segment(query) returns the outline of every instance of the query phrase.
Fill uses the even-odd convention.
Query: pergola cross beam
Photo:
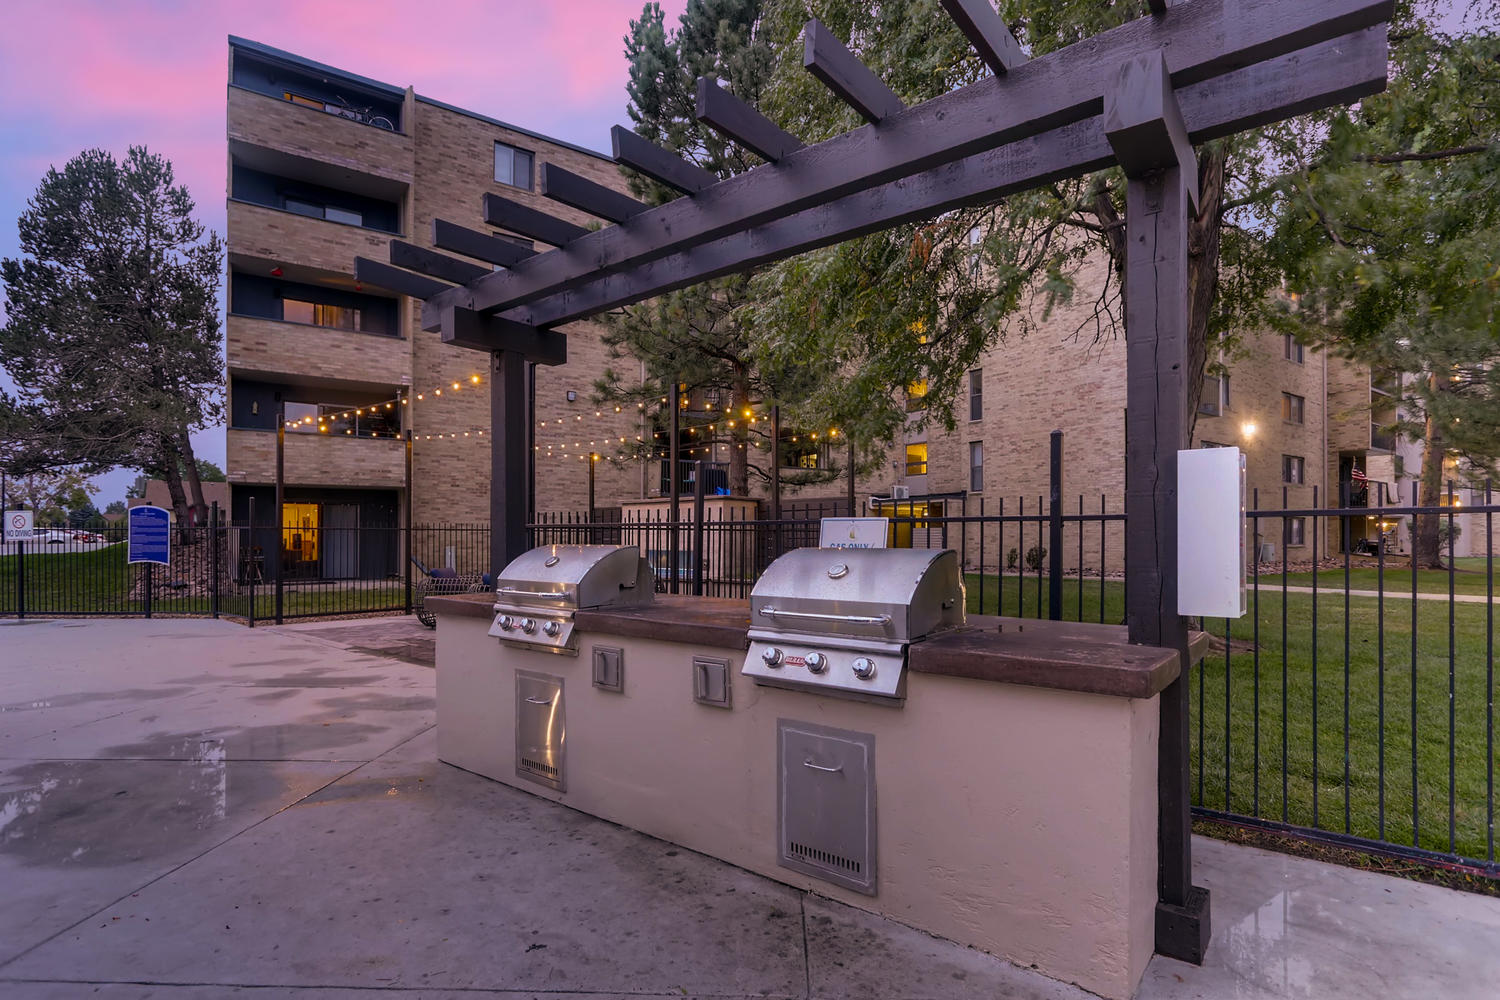
[[[1003,77],[988,77],[882,120],[817,144],[785,153],[776,163],[758,167],[641,214],[624,223],[582,235],[509,270],[489,275],[448,296],[440,305],[462,304],[486,313],[517,306],[593,281],[599,274],[623,270],[864,190],[1096,115],[1116,69],[1131,58],[1160,51],[1167,53],[1172,83],[1178,88],[1387,21],[1394,0],[1196,0],[1163,16],[1139,18],[1093,38],[1024,63]],[[435,330],[439,311],[430,302],[423,325]]]

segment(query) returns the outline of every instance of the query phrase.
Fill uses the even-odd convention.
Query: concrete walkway
[[[1472,604],[1481,604],[1491,603],[1486,595],[1456,593],[1452,598],[1455,603]],[[1450,596],[1445,592],[1426,592],[1418,591],[1416,597],[1420,600],[1441,601],[1446,603]],[[1380,598],[1383,592],[1375,590],[1352,589],[1347,592],[1350,597]],[[1316,592],[1321,596],[1340,598],[1346,593],[1341,587],[1319,587]],[[1411,591],[1395,591],[1386,589],[1383,596],[1388,600],[1410,600],[1412,595]],[[1309,594],[1315,593],[1313,588],[1308,586],[1289,586],[1285,587],[1286,593]],[[1276,593],[1282,589],[1278,586],[1273,589],[1269,587],[1261,587],[1262,593]],[[1493,602],[1500,606],[1500,596]]]
[[[431,669],[390,651],[420,648],[423,632],[386,619],[377,638],[350,623],[248,629],[208,620],[0,623],[0,995],[10,998],[215,998],[225,996],[367,997],[374,991],[412,997],[992,997],[1082,1000],[1084,993],[1001,961],[609,824],[436,762]],[[1197,879],[1214,889],[1215,940],[1203,969],[1158,958],[1151,966],[1141,997],[1493,998],[1500,982],[1500,901],[1199,839]]]

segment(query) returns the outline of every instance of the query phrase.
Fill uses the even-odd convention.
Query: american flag
[[[1367,483],[1367,475],[1357,467],[1352,469],[1351,474],[1351,478],[1353,482],[1362,484]]]

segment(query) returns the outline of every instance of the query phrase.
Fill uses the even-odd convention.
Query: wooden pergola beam
[[[442,292],[450,290],[455,286],[404,270],[386,263],[362,257],[355,257],[354,276],[357,281],[390,291],[424,300],[433,298]]]
[[[1175,166],[1182,170],[1184,178],[1192,178],[1187,185],[1189,196],[1196,211],[1199,199],[1196,171],[1196,158],[1179,103],[1171,87],[1164,54],[1156,53],[1129,60],[1121,68],[1115,87],[1106,98],[1103,128],[1114,155],[1128,176],[1142,176],[1152,170]]]
[[[649,177],[666,186],[687,194],[693,194],[712,186],[720,180],[716,175],[665,150],[621,126],[613,126],[611,130],[612,156],[616,162]]]
[[[599,274],[629,268],[867,189],[1100,114],[1103,96],[1120,64],[1138,55],[1166,50],[1173,86],[1180,88],[1388,20],[1394,0],[1195,0],[1162,18],[1144,17],[1017,67],[1005,77],[990,77],[827,141],[789,153],[774,166],[754,169],[579,239],[561,252],[544,253],[505,272],[489,275],[444,298],[445,304],[465,304],[486,312],[517,306],[595,280]],[[423,319],[435,325],[435,312]]]
[[[790,154],[805,147],[802,142],[719,85],[717,81],[708,77],[700,77],[697,82],[696,95],[696,119],[771,163],[780,161]]]
[[[565,334],[535,327],[493,315],[482,315],[466,309],[451,307],[443,310],[441,337],[442,343],[474,350],[515,352],[533,364],[552,366],[564,365],[567,360],[567,338]]]
[[[1098,116],[877,189],[861,192],[774,222],[571,289],[506,314],[543,327],[582,318],[684,286],[958,208],[994,202],[1017,191],[1111,166],[1115,155],[1105,135],[1103,115]],[[1191,142],[1202,143],[1288,116],[1357,100],[1384,88],[1388,49],[1384,28],[1375,27],[1188,87],[1176,92]]]
[[[440,280],[462,284],[489,273],[491,269],[464,261],[394,238],[389,244],[390,263],[394,266],[411,270]]]
[[[997,76],[1004,75],[1026,62],[1028,58],[1013,35],[988,0],[940,0],[942,6],[983,60]]]
[[[530,207],[492,193],[485,193],[483,197],[483,216],[486,224],[512,231],[527,237],[560,247],[588,234],[589,230]]]
[[[543,162],[540,171],[540,193],[552,200],[608,221],[618,223],[646,211],[650,206],[549,162]]]
[[[906,110],[904,103],[882,80],[847,49],[841,41],[816,19],[810,19],[803,29],[804,55],[804,68],[871,124]]]
[[[509,267],[536,255],[536,250],[496,236],[463,227],[445,220],[434,219],[432,223],[432,242],[437,248],[505,267]]]

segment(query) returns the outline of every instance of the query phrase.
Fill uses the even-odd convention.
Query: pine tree
[[[222,412],[223,365],[220,352],[217,296],[222,260],[221,240],[192,217],[194,203],[185,187],[176,185],[169,161],[133,146],[121,162],[103,150],[87,150],[58,170],[50,168],[18,221],[22,257],[0,261],[5,290],[6,322],[0,329],[0,362],[18,385],[19,399],[0,398],[0,426],[10,444],[3,457],[12,472],[68,467],[96,470],[125,464],[166,478],[181,525],[192,521],[179,469],[195,467],[188,432],[216,421]],[[191,476],[193,512],[204,509],[201,488]]]

